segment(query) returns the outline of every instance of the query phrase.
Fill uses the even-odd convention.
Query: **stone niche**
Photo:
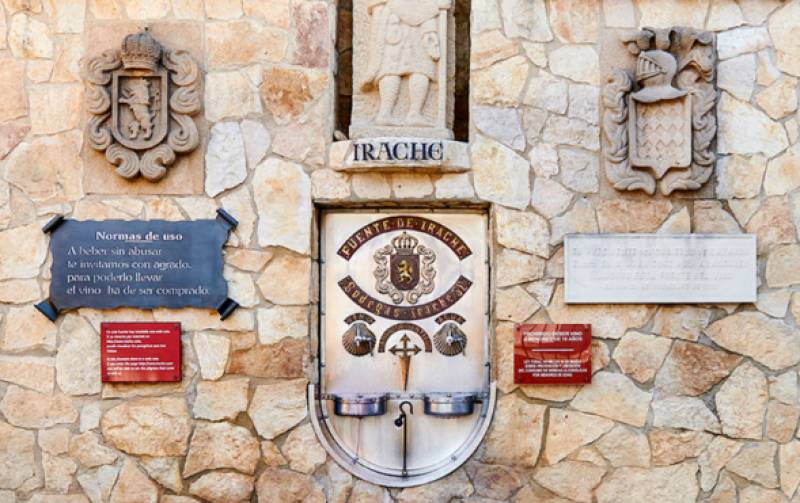
[[[346,171],[394,171],[401,170],[459,172],[469,170],[468,144],[453,141],[455,89],[456,47],[454,9],[455,0],[352,0],[352,102],[348,140],[336,142],[331,146],[328,164],[334,169]]]
[[[619,191],[641,191],[653,196],[657,190],[666,197],[678,190],[681,194],[702,189],[713,174],[715,159],[714,142],[717,130],[715,73],[716,57],[713,33],[680,27],[663,29],[648,28],[615,36],[606,45],[606,61],[613,61],[602,92],[603,124],[602,138],[606,178],[612,187]]]

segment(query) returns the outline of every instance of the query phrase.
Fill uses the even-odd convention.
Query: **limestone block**
[[[553,74],[560,76],[565,77],[577,82],[582,82],[595,85],[599,84],[599,59],[596,51],[594,47],[586,45],[565,45],[554,50],[550,54],[550,67]]]
[[[282,246],[299,253],[308,254],[310,250],[311,217],[312,213],[311,202],[311,182],[300,165],[284,161],[278,158],[269,158],[256,168],[256,172],[252,182],[256,206],[259,212],[258,234],[260,246]]]
[[[756,58],[755,54],[744,54],[719,63],[717,67],[717,86],[721,89],[726,90],[738,99],[745,101],[749,101],[754,89],[756,74]]]
[[[773,370],[779,370],[794,365],[800,361],[800,344],[791,328],[781,321],[770,318],[762,313],[749,311],[737,313],[717,321],[707,328],[705,332],[713,341],[724,348],[750,357]],[[760,335],[758,339],[754,340],[746,335],[751,330],[757,330]]]
[[[605,24],[610,27],[635,28],[635,24],[636,12],[633,0],[605,0],[603,3],[603,12],[605,20]]]
[[[665,4],[656,0],[640,0],[638,2],[642,17],[640,21],[640,25],[645,26],[653,26],[659,28],[668,28],[674,26],[686,26],[699,28],[703,27],[710,0],[700,0],[699,2],[687,1],[679,1],[670,5]]]
[[[257,272],[263,269],[264,265],[272,258],[273,254],[268,251],[261,251],[242,249],[228,249],[225,254],[225,259],[227,263],[241,270],[251,272]]]
[[[591,443],[610,430],[614,425],[613,421],[600,417],[566,409],[553,408],[550,411],[543,457],[548,464],[556,464],[576,450],[583,446]]]
[[[77,466],[70,458],[55,456],[45,453],[42,456],[42,463],[44,474],[45,484],[44,488],[49,491],[66,495],[73,480],[73,476],[77,470]]]
[[[27,115],[27,101],[24,84],[25,68],[25,62],[7,56],[0,59],[0,91],[2,91],[4,98],[0,104],[0,120],[6,121]],[[20,136],[18,133],[13,136]],[[18,139],[14,144],[18,143]]]
[[[309,258],[292,254],[282,254],[274,257],[266,266],[256,284],[266,299],[275,304],[284,305],[304,305],[310,302],[311,276],[311,262]],[[310,221],[306,224],[310,227]],[[311,245],[307,242],[306,246]]]
[[[695,233],[722,234],[737,234],[741,232],[739,225],[733,216],[722,208],[722,204],[718,201],[706,200],[697,200],[694,205],[695,212],[693,222],[693,229]]]
[[[252,19],[244,20],[227,21],[210,23],[206,24],[206,42],[208,54],[208,65],[211,70],[236,65],[248,65],[258,63],[278,63],[284,58],[288,44],[286,30],[266,26]]]
[[[720,425],[717,418],[700,399],[691,397],[671,397],[652,401],[652,407],[654,416],[653,423],[654,427],[663,427],[720,433]]]
[[[332,200],[349,198],[351,194],[350,181],[349,177],[345,174],[337,172],[332,169],[318,169],[313,171],[311,175],[312,193],[314,200],[322,200],[327,199]]]
[[[249,246],[251,242],[254,230],[256,226],[257,216],[254,210],[254,205],[250,190],[247,186],[243,186],[226,193],[221,198],[221,206],[225,208],[228,212],[235,216],[239,223],[234,231],[235,235],[240,241],[239,246]]]
[[[223,376],[230,352],[230,339],[226,336],[203,332],[194,333],[193,340],[193,344],[203,379],[216,380]]]
[[[500,30],[493,30],[480,33],[473,38],[471,42],[470,53],[470,67],[475,70],[488,67],[498,62],[512,57],[520,53],[519,43],[510,39],[506,38]]]
[[[543,430],[545,414],[547,410],[546,406],[530,403],[512,394],[502,397],[498,400],[493,421],[484,441],[484,452],[481,460],[488,463],[518,465],[532,467],[536,465],[542,445],[544,434]]]
[[[762,181],[767,165],[767,159],[761,155],[744,156],[734,155],[721,157],[716,163],[717,183],[717,194],[720,199],[740,198],[744,199],[756,197],[760,191]]]
[[[599,189],[599,180],[598,176],[599,164],[597,157],[590,152],[578,148],[560,147],[558,151],[563,184],[567,187],[577,192],[590,193],[596,193]]]
[[[472,94],[474,102],[481,105],[512,106],[518,104],[525,87],[531,65],[524,56],[516,56],[497,63],[485,69],[477,71],[471,76],[473,89]]]
[[[33,202],[44,205],[75,201],[83,196],[80,154],[82,135],[79,131],[71,131],[51,136],[36,137],[28,142],[21,143],[6,159],[6,180],[23,191]]]
[[[593,376],[593,382],[582,389],[571,402],[572,407],[584,412],[598,415],[621,422],[640,427],[644,426],[653,394],[641,390],[625,376],[605,371],[600,371]]]
[[[101,503],[108,500],[113,489],[114,484],[117,479],[120,468],[114,465],[107,465],[94,470],[86,471],[81,473],[76,477],[79,484],[92,503]]]
[[[574,202],[572,209],[562,215],[551,219],[551,227],[552,231],[550,240],[550,244],[555,246],[562,243],[565,235],[571,233],[591,233],[598,232],[598,228],[594,205],[583,197]]]
[[[519,113],[515,109],[479,106],[473,109],[473,120],[476,127],[487,136],[502,143],[508,147],[520,151],[524,151],[525,147],[525,138],[524,133],[521,128]]]
[[[562,114],[566,112],[568,107],[568,89],[567,82],[563,79],[554,76],[541,69],[537,74],[531,77],[529,81],[526,93],[523,99],[523,103],[537,108],[555,113]]]
[[[160,484],[174,492],[179,493],[183,491],[183,483],[180,472],[180,458],[158,457],[141,457],[139,461],[140,466],[146,471],[148,475]]]
[[[733,369],[740,363],[741,357],[700,344],[676,341],[669,355],[664,362],[656,377],[655,386],[656,391],[666,396],[676,395],[697,396],[701,395],[730,374]]]
[[[736,27],[745,23],[740,6],[732,0],[719,0],[712,3],[706,25],[706,29],[716,31],[720,31]]]
[[[169,12],[169,0],[123,0],[128,17],[132,19],[151,19],[165,17]]]
[[[0,345],[1,350],[11,352],[20,352],[35,349],[42,349],[46,351],[51,351],[55,349],[57,327],[32,306],[13,307],[8,312],[5,324],[5,334]],[[0,238],[0,247],[4,241]]]
[[[59,424],[67,424],[75,422],[78,418],[78,414],[67,395],[48,395],[30,390],[26,390],[14,385],[10,385],[0,403],[0,410],[10,424],[28,428],[47,428]]]
[[[800,45],[794,32],[796,27],[800,21],[800,5],[794,2],[786,3],[786,4],[770,18],[768,26],[769,31],[777,51],[777,65],[782,71],[796,76],[800,76]]]
[[[652,460],[654,465],[661,466],[673,465],[690,458],[696,458],[702,453],[715,437],[709,433],[693,431],[685,431],[669,429],[651,429],[648,438],[652,453]]]
[[[101,383],[98,377],[101,373],[100,356],[100,339],[84,319],[74,315],[68,315],[61,324],[61,343],[55,360],[56,366],[56,379],[61,390],[70,395],[87,395],[96,394],[101,391]]]
[[[311,68],[327,68],[329,64],[330,42],[331,36],[329,32],[330,24],[328,18],[328,3],[320,1],[313,1],[292,5],[292,21],[294,28],[294,50],[292,58],[293,64]],[[353,33],[358,35],[358,29]]]
[[[507,36],[511,38],[521,37],[534,42],[548,42],[553,39],[549,24],[544,0],[527,1],[523,0],[501,0],[500,4],[503,14],[503,27]]]
[[[37,356],[8,356],[0,355],[0,381],[3,381],[20,385],[42,393],[52,393],[53,389],[53,378],[55,374],[55,366],[53,358]]]
[[[260,344],[270,344],[278,342],[285,337],[300,339],[307,337],[309,328],[309,315],[307,306],[275,306],[268,309],[259,309],[257,317],[259,327],[258,336]]]
[[[742,446],[741,442],[729,439],[722,436],[717,436],[712,441],[707,448],[698,458],[701,473],[700,478],[701,487],[703,491],[710,491],[717,482],[718,476],[721,469],[738,453]]]
[[[765,110],[770,117],[774,119],[781,119],[798,109],[797,86],[797,79],[785,77],[778,80],[756,96],[756,101],[761,108]]]
[[[510,286],[522,283],[526,283],[543,277],[544,271],[545,261],[539,257],[523,253],[507,248],[501,248],[497,254],[495,264],[497,286],[502,287]]]
[[[668,353],[673,342],[669,339],[634,331],[630,331],[620,341],[615,350],[613,357],[624,373],[641,383],[649,381],[657,372]]]
[[[107,411],[101,421],[101,428],[105,440],[117,448],[130,454],[156,456],[182,456],[186,452],[188,439],[191,429],[191,422],[184,398],[163,397],[165,398],[142,398],[125,402]]]
[[[762,430],[768,397],[766,378],[758,369],[748,362],[746,362],[736,369],[718,391],[715,398],[718,413],[724,434],[736,438],[745,438],[760,439],[762,435]]]
[[[391,175],[392,190],[395,198],[402,199],[420,199],[432,194],[434,187],[430,180],[429,176],[421,174],[402,173],[396,173]]]
[[[545,178],[537,178],[534,182],[534,186],[532,194],[532,203],[533,209],[547,218],[550,219],[564,212],[571,204],[573,197],[573,193],[562,185],[555,181]]]
[[[475,463],[470,463],[465,466],[466,471],[473,485],[476,496],[497,500],[507,500],[522,486],[523,481],[517,471],[509,467],[498,465],[490,465]]]
[[[767,165],[766,174],[764,178],[764,189],[768,195],[780,195],[788,193],[800,187],[800,148],[796,144],[785,151],[785,152],[769,161]]]
[[[781,124],[772,120],[765,114],[757,110],[750,105],[733,97],[729,94],[723,92],[718,103],[718,115],[719,125],[717,141],[719,153],[748,154],[755,154],[762,153],[771,157],[782,151],[789,145],[786,133]]]
[[[571,501],[591,503],[592,499],[593,489],[598,486],[606,470],[589,463],[570,461],[563,461],[555,465],[539,469],[534,476],[534,480],[544,487],[558,495],[567,498]]]
[[[586,123],[582,120],[568,117],[556,116],[551,116],[545,124],[544,130],[542,134],[542,139],[546,142],[553,144],[564,145],[568,145],[594,151],[600,150],[598,127]]]
[[[270,440],[289,430],[305,418],[307,414],[306,405],[306,387],[307,381],[303,379],[294,379],[257,386],[249,407],[248,413],[259,435],[263,438]]]
[[[211,198],[226,190],[235,187],[245,180],[247,176],[247,169],[244,143],[238,123],[233,122],[224,122],[213,125],[205,156],[206,166],[205,191]]]
[[[34,456],[35,448],[34,434],[27,430],[16,428],[0,420],[0,435],[3,440],[0,446],[0,489],[17,489],[36,474],[36,464]],[[14,502],[13,497],[10,501]]]
[[[247,410],[248,400],[249,380],[245,378],[234,378],[222,381],[214,382],[201,381],[197,385],[197,394],[192,411],[193,417],[213,421],[226,419],[235,420],[239,413]]]
[[[288,461],[291,469],[301,473],[310,474],[314,472],[318,467],[325,463],[327,455],[325,450],[319,443],[312,427],[309,423],[303,425],[292,430],[288,436],[282,447],[282,453]]]
[[[728,59],[743,54],[756,52],[771,45],[768,30],[762,27],[742,27],[720,33],[717,39],[717,49],[720,59]]]
[[[250,348],[233,352],[227,372],[230,373],[269,378],[291,378],[303,376],[307,345],[305,339],[285,338],[273,344],[261,345],[256,345]]]
[[[758,253],[763,254],[776,245],[797,242],[797,231],[795,227],[791,208],[786,199],[782,197],[770,197],[763,201],[761,206],[750,219],[745,226],[746,232],[757,234]]]
[[[261,95],[267,109],[279,124],[286,124],[299,118],[307,109],[310,104],[321,97],[327,91],[328,81],[327,73],[320,70],[312,71],[275,67],[264,69],[263,74],[263,82],[260,87]]]
[[[312,476],[298,473],[287,469],[269,467],[259,477],[256,483],[257,496],[259,501],[273,501],[322,503],[326,501],[322,488]]]
[[[800,407],[793,405],[789,405],[774,401],[770,401],[767,409],[766,424],[766,437],[780,443],[785,443],[792,440],[800,418]]]
[[[696,499],[699,491],[696,479],[698,465],[692,461],[667,467],[645,468],[621,468],[609,475],[597,489],[596,494],[598,503],[636,503],[644,501],[658,501],[662,503],[693,503]]]
[[[753,442],[744,446],[726,465],[727,470],[748,480],[769,488],[776,488],[779,486],[778,481],[778,474],[775,467],[775,458],[777,454],[777,445],[772,442]]]
[[[510,288],[497,290],[495,293],[495,312],[498,320],[506,320],[521,323],[527,320],[541,307],[539,303],[522,288],[518,286]]]
[[[20,58],[51,58],[53,54],[53,43],[50,37],[50,33],[46,24],[24,13],[17,13],[11,19],[8,31],[8,45],[15,57]]]
[[[511,210],[500,207],[495,208],[496,239],[500,245],[545,258],[549,257],[549,233],[546,220],[534,213]]]
[[[183,471],[183,477],[188,478],[195,474],[208,470],[229,468],[248,474],[253,474],[257,463],[260,457],[260,447],[257,440],[248,429],[225,422],[217,423],[209,423],[201,422],[196,425],[192,435]]]
[[[290,24],[290,10],[289,6],[290,2],[287,0],[277,0],[269,2],[264,2],[261,0],[243,0],[243,11],[246,16],[257,17],[263,18],[267,23],[285,28],[288,28]]]
[[[629,466],[648,467],[650,460],[650,449],[647,438],[645,435],[626,426],[617,425],[597,442],[596,446],[601,454],[614,467]]]
[[[99,437],[95,434],[91,432],[87,432],[80,435],[75,435],[70,439],[69,448],[69,455],[76,460],[83,466],[87,468],[93,468],[98,466],[107,465],[115,462],[119,456],[118,452],[100,443]]]
[[[214,122],[229,118],[237,118],[246,116],[250,114],[262,114],[262,107],[257,88],[245,73],[238,71],[229,71],[227,72],[216,72],[207,74],[205,84],[205,114],[207,119]]]

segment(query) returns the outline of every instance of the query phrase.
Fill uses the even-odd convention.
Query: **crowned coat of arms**
[[[400,304],[404,300],[410,304],[416,304],[422,295],[431,293],[434,288],[434,280],[436,273],[433,265],[437,257],[432,249],[418,243],[418,239],[405,232],[392,239],[391,244],[376,250],[374,257],[376,265],[374,272],[376,280],[376,290],[383,294],[387,294],[395,304]]]
[[[684,28],[659,29],[646,28],[622,37],[629,50],[636,58],[635,71],[619,68],[613,70],[603,91],[603,137],[607,178],[617,190],[641,190],[652,195],[658,188],[666,196],[676,190],[697,190],[706,182],[713,172],[715,157],[711,146],[717,130],[715,110],[716,90],[714,83],[715,54],[713,33]]]
[[[126,36],[120,50],[107,51],[89,61],[87,67],[87,109],[92,115],[88,122],[88,142],[93,149],[104,152],[108,161],[117,166],[117,173],[124,178],[132,179],[140,175],[151,181],[157,181],[166,175],[167,167],[175,161],[176,154],[191,152],[199,143],[199,133],[192,116],[200,111],[200,86],[201,76],[198,66],[185,51],[164,49],[146,30]]]

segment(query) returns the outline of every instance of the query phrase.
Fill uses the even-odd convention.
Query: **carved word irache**
[[[199,132],[192,116],[200,112],[201,102],[200,92],[201,74],[198,66],[185,51],[165,49],[145,30],[139,33],[126,36],[120,50],[107,51],[89,60],[86,71],[87,87],[86,99],[87,109],[91,115],[88,121],[88,143],[93,149],[104,152],[108,161],[117,166],[117,173],[128,180],[140,176],[151,181],[158,181],[166,175],[167,167],[174,163],[177,154],[191,152],[199,143]]]
[[[706,182],[713,172],[715,156],[711,146],[717,130],[715,109],[716,89],[714,84],[716,59],[713,34],[686,28],[657,29],[647,28],[621,37],[630,52],[637,56],[635,72],[620,68],[613,70],[603,91],[603,138],[607,177],[616,190],[642,190],[652,196],[657,186],[662,194],[668,195],[677,190],[697,190]]]

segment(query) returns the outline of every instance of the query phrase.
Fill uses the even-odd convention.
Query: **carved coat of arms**
[[[151,181],[157,181],[166,175],[167,167],[175,161],[176,154],[191,152],[199,143],[199,133],[192,116],[199,112],[201,105],[200,89],[201,75],[198,66],[185,51],[165,49],[145,30],[139,33],[126,36],[120,50],[107,51],[89,61],[87,68],[87,110],[92,114],[88,122],[88,142],[93,149],[104,152],[108,161],[117,166],[116,173],[125,178],[132,179],[140,175]]]
[[[433,291],[436,272],[433,266],[436,259],[435,253],[430,248],[418,243],[417,239],[405,232],[393,238],[390,244],[377,250],[374,255],[376,266],[374,273],[376,280],[376,290],[383,294],[387,294],[395,304],[401,304],[405,300],[410,304],[416,304],[421,296]]]
[[[711,146],[717,130],[715,110],[716,90],[714,84],[715,54],[713,33],[685,28],[659,29],[646,28],[622,37],[632,54],[637,56],[635,72],[619,68],[613,71],[603,91],[603,139],[606,162],[606,176],[617,190],[642,190],[652,195],[657,187],[666,196],[676,190],[697,190],[706,182],[713,172],[715,156]]]

